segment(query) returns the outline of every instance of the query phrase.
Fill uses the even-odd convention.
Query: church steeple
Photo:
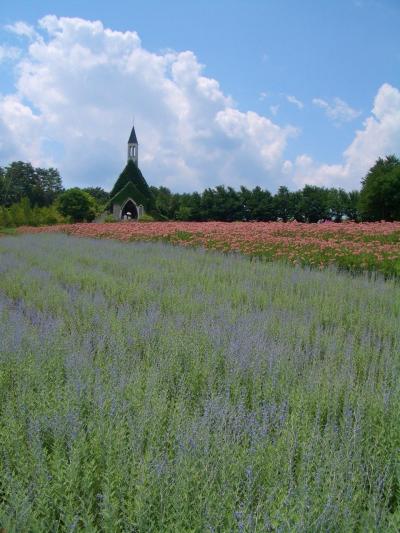
[[[128,163],[130,159],[131,160],[138,166],[138,143],[134,126],[133,124],[130,136],[128,142]]]

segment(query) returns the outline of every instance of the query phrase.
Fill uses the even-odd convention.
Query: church
[[[134,126],[133,127],[128,141],[127,152],[127,163],[125,168],[117,180],[110,194],[110,198],[108,212],[115,220],[129,220],[138,221],[145,213],[155,216],[155,204],[154,199],[149,187],[138,166],[138,142]]]

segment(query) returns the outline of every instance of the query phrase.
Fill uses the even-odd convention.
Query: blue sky
[[[295,189],[307,183],[355,189],[373,160],[388,153],[400,153],[400,47],[397,36],[400,19],[399,0],[207,1],[129,1],[100,2],[54,1],[23,2],[16,0],[0,8],[0,165],[17,158],[43,165],[53,164],[60,168],[66,185],[100,185],[110,189],[125,160],[125,145],[133,115],[139,139],[139,163],[149,182],[179,191],[199,189],[219,184],[261,186],[274,191],[280,183]]]

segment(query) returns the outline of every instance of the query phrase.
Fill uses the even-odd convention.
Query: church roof
[[[130,136],[128,142],[128,144],[138,144],[138,143],[134,126],[133,124]]]
[[[111,198],[110,203],[111,205],[115,203],[121,205],[126,199],[131,198],[134,202],[138,204],[142,204],[147,203],[147,199],[143,195],[131,181],[130,181],[125,184],[125,186],[121,189]]]
[[[138,204],[142,204],[148,212],[155,208],[155,200],[147,183],[140,170],[132,160],[129,160],[125,168],[117,180],[110,194],[110,203],[117,203],[129,196]]]

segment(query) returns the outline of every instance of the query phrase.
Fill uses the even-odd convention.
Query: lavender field
[[[398,531],[400,527],[400,385],[400,284],[372,277],[306,270],[278,263],[265,264],[236,255],[175,247],[159,243],[126,243],[41,234],[0,238],[0,527],[9,532],[133,532]]]

